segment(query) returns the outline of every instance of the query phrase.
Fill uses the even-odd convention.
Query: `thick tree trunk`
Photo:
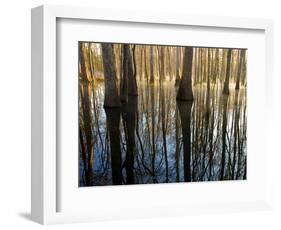
[[[104,70],[105,93],[104,100],[104,107],[119,107],[120,105],[120,97],[118,93],[117,85],[116,80],[116,71],[115,69],[113,49],[112,45],[110,44],[103,43],[102,46],[102,54]]]
[[[229,89],[230,73],[231,57],[231,55],[232,49],[228,49],[227,56],[227,60],[226,75],[224,85],[223,94],[224,94],[228,95],[229,93]]]
[[[182,77],[177,95],[177,100],[187,100],[191,101],[193,100],[192,83],[192,66],[193,52],[193,48],[191,47],[185,47],[184,61],[183,66],[183,70]]]

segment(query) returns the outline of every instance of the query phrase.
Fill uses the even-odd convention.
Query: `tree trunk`
[[[105,90],[104,103],[104,107],[119,107],[120,105],[120,97],[118,93],[117,85],[116,80],[116,71],[115,69],[113,49],[112,45],[110,44],[103,43],[102,46],[102,54],[104,69],[104,74]]]
[[[129,68],[128,85],[128,95],[131,96],[137,96],[138,94],[137,88],[136,75],[136,67],[135,48],[135,44],[133,47],[132,54],[129,59],[130,59]],[[133,64],[134,69],[132,69],[132,62]]]
[[[210,86],[211,70],[211,50],[212,49],[208,48],[206,50],[208,54],[208,60],[207,58],[208,62],[208,67],[207,82],[207,93],[209,96],[210,90]]]
[[[94,66],[92,54],[92,47],[90,42],[88,45],[88,56],[90,68],[91,75],[92,81],[96,80],[94,78]]]
[[[80,76],[83,81],[89,81],[88,77],[87,76],[86,64],[83,48],[83,43],[81,42],[79,42],[79,54],[80,70]]]
[[[193,48],[191,47],[185,47],[185,53],[183,66],[183,70],[182,77],[177,95],[177,100],[187,100],[191,101],[193,100],[192,83],[192,66],[193,52]]]
[[[153,83],[154,83],[154,74],[153,67],[154,63],[153,60],[154,62],[153,57],[153,46],[150,46],[150,82]]]
[[[231,57],[231,55],[232,49],[228,49],[227,56],[227,60],[226,75],[225,79],[224,86],[223,94],[229,95],[229,87],[230,73]]]
[[[159,83],[162,84],[163,82],[164,80],[165,82],[165,78],[164,73],[165,75],[164,66],[164,47],[160,46],[156,47],[158,48],[158,62],[159,66],[158,64],[159,68],[158,66],[159,70]]]
[[[129,66],[129,45],[125,44],[122,47],[122,66],[120,84],[120,99],[122,103],[127,103],[128,101],[128,84]]]
[[[180,81],[180,57],[179,59],[180,52],[179,47],[176,47],[176,76],[175,85],[178,85]]]
[[[242,49],[244,50],[239,51],[241,52],[240,54],[239,67],[237,76],[236,85],[235,89],[238,90],[240,89],[240,82],[241,76],[243,72],[242,68],[243,70],[243,67],[245,58],[245,54],[246,50]]]

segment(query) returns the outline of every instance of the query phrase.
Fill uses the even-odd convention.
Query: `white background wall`
[[[30,205],[30,8],[43,4],[55,4],[82,5],[105,8],[151,10],[156,10],[164,12],[173,12],[204,15],[217,15],[251,17],[271,18],[275,20],[275,73],[276,77],[275,94],[279,101],[281,97],[280,91],[281,62],[280,50],[281,32],[281,17],[279,1],[269,0],[254,1],[246,0],[234,0],[230,1],[220,0],[195,0],[191,1],[185,0],[172,0],[168,1],[160,0],[110,0],[51,0],[47,1],[25,0],[6,0],[1,2],[0,13],[0,80],[0,157],[0,229],[17,229],[22,228],[37,229],[41,226],[29,221]],[[280,229],[281,225],[281,176],[280,164],[281,158],[280,151],[276,142],[275,163],[275,210],[268,212],[242,213],[231,214],[192,216],[177,218],[122,221],[53,226],[46,228],[59,229],[78,229],[82,228],[105,229],[169,229],[173,228],[216,229]],[[279,105],[275,110],[276,126],[275,135],[279,135],[280,125],[279,119],[281,115]]]

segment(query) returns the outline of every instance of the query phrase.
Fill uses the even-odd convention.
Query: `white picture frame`
[[[272,207],[272,178],[271,171],[272,151],[270,143],[270,135],[274,99],[272,90],[274,82],[273,67],[273,21],[264,19],[233,18],[229,17],[199,16],[166,14],[155,12],[133,12],[63,6],[45,5],[32,9],[32,111],[32,184],[31,193],[32,202],[31,207],[32,219],[42,224],[51,224],[116,219],[179,215],[194,213],[199,213],[223,211],[264,210]],[[61,186],[58,177],[59,167],[57,155],[58,148],[57,144],[57,97],[59,89],[57,83],[58,68],[57,63],[57,23],[60,18],[75,20],[94,20],[108,23],[117,22],[128,23],[149,24],[155,27],[159,26],[180,27],[190,26],[203,28],[218,28],[228,30],[237,29],[262,31],[264,35],[264,70],[262,74],[264,82],[264,106],[266,106],[264,131],[263,135],[265,142],[261,144],[264,150],[264,177],[260,185],[265,189],[257,200],[238,199],[230,201],[223,200],[210,203],[194,203],[189,207],[185,204],[181,205],[170,199],[167,206],[161,206],[153,203],[153,207],[129,209],[134,204],[127,204],[126,208],[111,212],[104,210],[99,212],[99,208],[92,211],[88,210],[84,212],[78,211],[73,212],[58,210],[58,200],[61,196],[57,189]],[[146,187],[146,191],[142,190],[142,186],[132,189],[132,193],[150,192],[156,194],[159,190]],[[182,186],[173,184],[165,188],[173,194],[176,188]],[[122,193],[126,187],[118,191],[115,192]]]

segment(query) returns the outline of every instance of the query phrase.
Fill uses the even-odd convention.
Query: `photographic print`
[[[247,174],[247,49],[218,47],[203,47],[133,44],[102,43],[92,42],[79,42],[77,54],[79,58],[78,80],[79,92],[79,187],[92,186],[146,184],[188,182],[200,182],[234,180],[246,180]]]

